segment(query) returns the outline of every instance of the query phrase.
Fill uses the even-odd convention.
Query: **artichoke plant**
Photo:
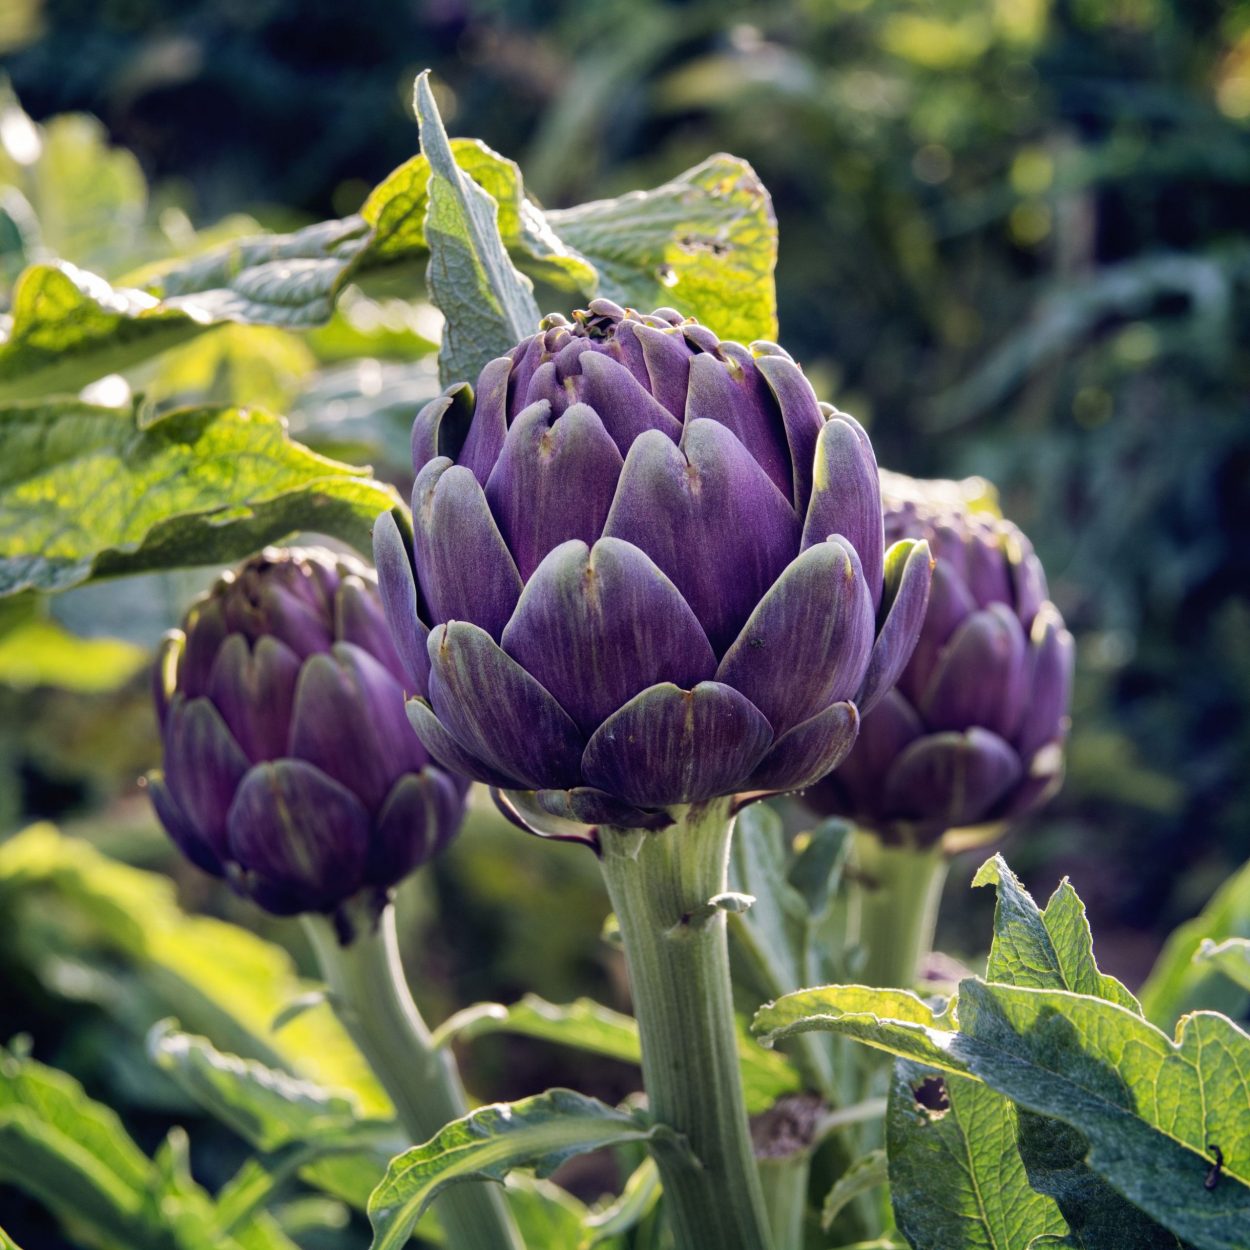
[[[644,829],[666,825],[674,807],[730,795],[797,790],[829,772],[851,748],[860,719],[889,689],[911,653],[927,599],[931,565],[925,544],[907,538],[885,551],[876,464],[868,438],[856,420],[819,403],[797,364],[775,344],[737,345],[667,308],[644,316],[599,299],[569,322],[559,316],[483,370],[476,386],[455,385],[421,411],[413,427],[412,535],[394,513],[381,517],[374,533],[382,598],[412,691],[409,714],[430,755],[448,767],[519,797],[529,815]]]
[[[822,814],[847,816],[890,843],[928,846],[949,831],[960,830],[959,841],[978,837],[973,827],[996,826],[1035,807],[1059,784],[1072,680],[1073,642],[1057,609],[1049,601],[1045,573],[1029,541],[1014,524],[992,513],[945,506],[920,484],[890,474],[884,525],[890,537],[927,539],[936,560],[930,602],[918,645],[897,684],[863,720],[857,744],[837,771],[807,792],[807,801]]]
[[[373,573],[355,559],[319,549],[268,550],[222,578],[189,610],[182,628],[166,636],[155,675],[155,694],[164,747],[164,773],[150,777],[151,794],[160,819],[177,845],[200,869],[226,878],[242,893],[273,913],[332,912],[360,891],[384,892],[450,840],[461,820],[465,782],[432,764],[404,717],[404,673],[388,633]]]

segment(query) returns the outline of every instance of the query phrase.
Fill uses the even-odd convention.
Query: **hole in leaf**
[[[913,1086],[913,1096],[917,1105],[929,1120],[941,1119],[950,1109],[950,1102],[944,1079],[938,1076],[927,1077],[917,1085]]]

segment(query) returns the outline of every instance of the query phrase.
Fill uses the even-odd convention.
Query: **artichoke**
[[[239,891],[276,914],[332,912],[362,890],[383,898],[387,889],[446,844],[460,824],[465,783],[433,765],[410,729],[404,711],[403,669],[392,645],[372,572],[358,561],[323,550],[268,550],[222,578],[189,610],[182,629],[167,635],[155,674],[156,703],[164,743],[164,772],[148,779],[158,816],[177,845],[200,869],[228,879]]]
[[[935,557],[932,593],[919,642],[898,683],[863,720],[857,744],[837,771],[807,792],[806,799],[820,814],[847,816],[888,842],[930,845],[948,831],[998,825],[1040,804],[1060,782],[1073,670],[1073,642],[1057,609],[1048,600],[1045,573],[1028,539],[1014,524],[992,513],[942,504],[936,485],[888,475],[897,498],[887,491],[885,529],[892,538],[926,538]]]
[[[918,636],[931,576],[927,548],[908,539],[885,552],[877,468],[868,438],[856,420],[821,404],[793,359],[771,342],[742,347],[667,308],[646,317],[598,299],[571,321],[549,316],[539,332],[484,368],[475,387],[455,385],[417,414],[413,434],[412,532],[401,513],[383,514],[374,532],[382,600],[413,692],[408,714],[427,749],[442,764],[511,794],[530,818],[655,829],[671,821],[671,808],[723,796],[796,790],[825,774],[850,750],[861,717],[896,680]]]

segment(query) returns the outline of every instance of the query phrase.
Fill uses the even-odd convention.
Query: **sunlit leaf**
[[[395,1129],[386,1121],[365,1121],[355,1100],[283,1071],[218,1050],[207,1039],[177,1030],[169,1020],[155,1026],[148,1038],[148,1049],[155,1063],[200,1105],[231,1127],[258,1150],[269,1153],[296,1143],[330,1148],[381,1144]]]
[[[828,1193],[822,1205],[820,1221],[823,1229],[828,1230],[845,1206],[858,1197],[886,1184],[888,1179],[886,1151],[877,1149],[855,1161],[847,1171],[840,1176]]]
[[[1041,912],[999,854],[986,861],[973,878],[972,886],[995,885],[997,893],[993,941],[986,972],[986,980],[1016,986],[1062,989],[1103,999],[1142,1014],[1137,1000],[1118,980],[1100,972],[1093,956],[1091,933],[1082,902],[1066,878],[1056,889],[1045,910]]]
[[[936,1014],[931,1006],[910,991],[859,986],[832,986],[796,991],[760,1008],[751,1027],[765,1045],[807,1032],[826,1031],[838,1033],[887,1052],[946,1071],[965,1073],[967,1069],[961,1057],[951,1051],[954,1034],[947,1018]]]
[[[431,255],[426,277],[431,299],[447,319],[439,355],[439,374],[444,383],[475,379],[483,366],[538,329],[540,317],[530,281],[515,270],[500,234],[498,204],[457,165],[431,91],[427,72],[418,77],[415,92],[415,108],[420,127],[422,149],[430,164],[425,239]]]
[[[584,1247],[600,1246],[614,1237],[626,1233],[657,1207],[661,1194],[661,1185],[658,1168],[653,1158],[647,1157],[628,1177],[620,1195],[601,1210],[587,1216],[584,1222],[585,1239],[581,1242]]]
[[[552,1004],[535,995],[528,995],[510,1006],[494,1003],[476,1004],[454,1015],[436,1032],[439,1045],[453,1040],[466,1040],[497,1032],[518,1034],[576,1048],[583,1051],[635,1064],[641,1061],[641,1047],[636,1020],[585,997],[567,1005]],[[749,1035],[740,1032],[738,1050],[747,1109],[752,1113],[766,1110],[781,1096],[801,1088],[800,1074],[785,1056],[762,1049]]]
[[[1239,986],[1250,991],[1250,939],[1242,938],[1230,938],[1218,943],[1208,939],[1204,941],[1195,958],[1196,962],[1212,964]]]
[[[1184,1012],[1202,1008],[1216,1009],[1240,1016],[1248,1000],[1242,988],[1220,974],[1215,963],[1196,959],[1205,941],[1220,943],[1230,938],[1250,938],[1250,862],[1222,884],[1198,916],[1183,924],[1172,933],[1141,990],[1141,1000],[1147,1017],[1163,1028],[1171,1028]]]
[[[477,1110],[447,1126],[431,1140],[396,1157],[369,1202],[369,1213],[374,1232],[372,1250],[396,1250],[405,1244],[427,1206],[445,1185],[464,1180],[500,1180],[517,1167],[534,1168],[542,1177],[565,1161],[587,1151],[628,1142],[674,1141],[671,1130],[572,1091],[556,1089],[512,1104],[494,1104]]]
[[[0,844],[0,912],[5,918],[9,958],[48,986],[57,984],[56,969],[65,961],[106,972],[118,993],[133,986],[134,997],[100,1003],[128,1026],[145,1031],[161,1017],[172,1015],[225,1050],[310,1078],[330,1090],[353,1093],[366,1117],[388,1116],[389,1103],[326,1005],[306,1011],[276,1034],[269,1027],[281,1007],[309,987],[298,978],[288,953],[236,925],[183,913],[175,903],[173,883],[163,875],[139,870],[106,858],[82,839],[63,836],[49,825],[36,825]]]
[[[11,313],[0,321],[0,401],[9,403],[54,392],[72,393],[106,373],[117,372],[199,334],[212,320],[206,309],[167,304],[142,291],[112,287],[103,279],[64,261],[33,265],[23,272],[16,285]]]
[[[76,1079],[32,1060],[0,1050],[0,1181],[30,1195],[91,1246],[160,1250],[245,1250],[234,1238],[218,1228],[215,1206],[208,1194],[192,1180],[185,1160],[185,1135],[175,1129],[153,1160],[142,1154],[113,1110],[89,1098]]]
[[[0,684],[19,689],[47,686],[88,694],[113,690],[127,682],[148,660],[148,651],[122,639],[77,637],[31,605],[30,615],[6,628],[0,624]]]
[[[940,1077],[930,1068],[900,1060],[894,1066],[887,1117],[888,1170],[892,1205],[899,1228],[917,1250],[1016,1250],[1037,1235],[1068,1233],[1068,1226],[1054,1201],[1033,1191],[1016,1146],[1017,1114],[1011,1102],[979,1081],[948,1074]]]
[[[716,155],[658,188],[546,213],[548,222],[562,240],[593,264],[600,276],[599,294],[645,310],[668,305],[709,325],[720,337],[738,340],[775,339],[777,332],[774,274],[778,234],[770,196],[749,164],[732,156]]]
[[[397,500],[392,489],[369,479],[367,471],[324,458],[289,440],[281,420],[259,411],[209,408],[172,412],[142,426],[138,414],[71,401],[0,408],[0,595],[26,589],[61,590],[93,577],[230,561],[297,530],[316,530],[368,548],[373,520]]]

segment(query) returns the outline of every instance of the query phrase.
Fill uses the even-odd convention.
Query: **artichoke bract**
[[[821,814],[847,816],[888,842],[930,845],[948,831],[999,825],[1036,807],[1056,788],[1061,776],[1073,671],[1073,642],[1057,609],[1049,602],[1045,573],[1028,539],[1015,525],[991,512],[944,507],[922,483],[890,475],[897,498],[887,491],[885,527],[889,536],[926,538],[936,559],[931,597],[920,640],[897,685],[863,721],[857,744],[836,772],[806,793],[806,801]]]
[[[155,694],[164,747],[164,772],[148,779],[156,811],[175,843],[200,869],[226,878],[242,893],[276,914],[331,912],[361,891],[384,892],[446,844],[460,824],[466,783],[432,764],[406,721],[403,671],[389,635],[372,571],[356,560],[324,550],[269,550],[222,577],[189,611],[182,628],[166,636],[155,674]]]
[[[909,539],[885,552],[877,467],[868,438],[856,420],[819,403],[798,365],[776,344],[721,342],[709,329],[666,308],[644,316],[598,299],[571,320],[549,316],[539,332],[484,368],[475,387],[455,385],[419,413],[413,427],[412,533],[400,513],[383,514],[375,528],[375,558],[387,615],[415,697],[408,705],[412,724],[435,760],[521,799],[528,814],[625,827],[661,828],[673,807],[729,795],[801,789],[829,771],[850,749],[861,717],[892,685],[914,647],[927,598],[931,564],[926,546]]]

